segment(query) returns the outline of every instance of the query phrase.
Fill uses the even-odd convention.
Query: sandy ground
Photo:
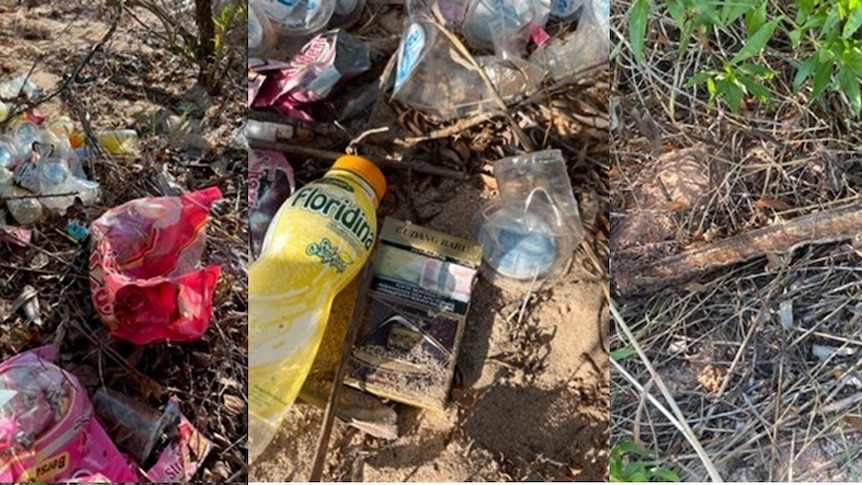
[[[467,389],[474,393],[475,401],[450,405],[445,412],[423,411],[398,404],[400,438],[389,442],[373,438],[338,421],[334,427],[324,480],[382,481],[561,480],[606,480],[608,463],[608,362],[607,347],[608,315],[599,284],[585,281],[577,265],[553,289],[532,298],[520,319],[518,315],[523,300],[517,296],[504,294],[482,279],[477,284],[458,363]],[[308,480],[323,414],[320,409],[301,403],[295,404],[275,441],[250,470],[250,481]],[[469,238],[473,214],[490,192],[454,182],[432,190],[427,198],[441,213],[426,226]],[[349,314],[352,302],[349,289],[338,299],[332,315]],[[393,217],[406,217],[397,210]]]

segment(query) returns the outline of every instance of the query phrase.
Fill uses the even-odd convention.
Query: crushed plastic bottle
[[[44,94],[44,92],[39,86],[34,83],[28,74],[22,74],[14,78],[0,83],[0,98],[9,99],[13,99],[22,94],[28,99],[34,99]]]
[[[494,163],[494,170],[500,196],[477,214],[474,225],[477,238],[483,245],[483,263],[485,276],[497,286],[517,290],[531,288],[535,290],[553,282],[568,270],[575,250],[584,236],[577,203],[574,197],[562,154],[559,150],[546,150],[525,155],[504,158]]]
[[[453,48],[451,41],[432,23],[418,14],[409,26],[402,38],[398,56],[398,64],[392,98],[427,113],[445,120],[482,113],[499,109],[493,95],[478,72],[465,66],[466,60],[457,61],[452,57],[458,55]],[[495,56],[481,56],[475,59],[483,68],[500,96],[506,101],[534,89],[541,81],[544,72],[537,66],[517,58],[505,59]]]
[[[8,168],[19,162],[21,158],[16,140],[10,134],[0,134],[0,167]]]
[[[95,201],[99,193],[99,184],[77,176],[74,172],[79,170],[75,170],[69,160],[54,156],[49,146],[36,143],[30,159],[19,163],[14,170],[14,180],[16,184],[40,196],[40,201],[46,208],[58,211],[63,211],[74,203],[76,197],[80,198],[83,203],[89,204]]]
[[[577,17],[581,9],[585,2],[585,0],[551,0],[551,14],[556,17],[566,20],[571,20]]]
[[[355,278],[365,263],[376,240],[377,227],[376,210],[386,190],[385,177],[371,161],[355,156],[340,157],[324,178],[297,191],[283,204],[267,230],[259,258],[249,268],[249,434],[248,449],[250,462],[254,461],[271,442],[305,381],[321,341],[334,297]]]
[[[467,8],[463,25],[462,32],[470,45],[479,49],[493,49],[497,55],[503,58],[523,58],[526,54],[526,46],[534,27],[544,27],[549,17],[551,7],[547,0],[473,0]]]
[[[549,76],[553,79],[560,80],[579,74],[584,73],[604,62],[608,62],[610,49],[609,30],[609,0],[592,0],[586,2],[580,13],[577,29],[564,37],[548,43],[537,49],[530,58],[535,63],[547,67]]]
[[[260,2],[253,0],[249,2],[248,19],[248,57],[266,57],[274,47],[276,43],[277,33],[272,23],[269,19]]]
[[[31,192],[14,184],[14,177],[12,172],[6,168],[0,167],[0,199],[5,199],[7,209],[18,224],[25,226],[34,224],[43,218],[43,207],[37,198],[35,198]]]
[[[258,3],[268,18],[283,35],[299,36],[316,32],[324,28],[330,20],[335,9],[335,0],[251,0],[251,3]]]
[[[337,0],[334,12],[329,22],[328,28],[340,28],[345,29],[351,27],[360,17],[367,0]]]

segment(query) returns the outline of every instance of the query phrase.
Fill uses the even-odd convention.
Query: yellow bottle
[[[371,161],[355,156],[341,156],[323,178],[304,187],[287,199],[273,218],[263,242],[260,256],[249,268],[249,459],[252,463],[268,446],[299,392],[313,362],[323,335],[333,299],[360,271],[374,244],[377,232],[376,209],[386,190],[386,182],[381,172]]]

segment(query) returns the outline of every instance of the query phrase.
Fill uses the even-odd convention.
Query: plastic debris
[[[249,191],[248,195],[249,209],[249,227],[251,238],[252,255],[255,259],[259,255],[266,232],[272,219],[283,203],[295,191],[295,182],[293,170],[286,158],[279,152],[258,150],[249,152]]]
[[[48,482],[64,481],[83,475],[99,474],[115,482],[138,482],[139,478],[128,461],[124,459],[93,415],[90,401],[85,390],[75,376],[54,365],[55,350],[51,345],[20,354],[0,363],[0,391],[3,397],[0,401],[0,481],[10,483],[29,481]]]
[[[26,285],[13,303],[12,302],[11,311],[13,312],[19,309],[23,311],[30,323],[34,323],[38,325],[42,324],[40,304],[39,305],[38,292],[30,285]]]
[[[418,17],[410,25],[403,36],[398,54],[398,65],[392,98],[444,120],[479,114],[500,109],[493,94],[477,71],[469,67],[467,59],[461,58],[450,41],[433,22]],[[506,101],[530,91],[539,85],[543,76],[543,69],[519,58],[505,59],[494,56],[480,56],[475,60],[486,72],[498,94]]]
[[[309,41],[302,50],[288,64],[272,62],[253,67],[257,73],[265,73],[266,77],[255,97],[253,106],[260,108],[271,108],[286,115],[305,120],[312,120],[311,116],[303,110],[307,105],[326,99],[338,86],[368,70],[371,66],[368,46],[344,31],[336,30],[318,35]]]
[[[161,341],[190,341],[201,337],[208,327],[212,312],[213,291],[221,269],[215,264],[202,268],[200,261],[205,245],[205,227],[212,204],[221,197],[220,189],[213,187],[177,197],[163,197],[136,199],[108,211],[91,224],[92,252],[90,261],[92,298],[99,315],[113,336],[141,345]]]
[[[93,400],[96,416],[118,448],[129,456],[140,468],[143,475],[152,483],[162,483],[189,482],[212,447],[211,443],[196,430],[181,413],[178,400],[173,397],[169,399],[164,411],[160,412],[129,397],[106,388],[100,388],[94,393]]]
[[[488,279],[499,286],[510,286],[516,290],[521,283],[533,289],[540,289],[543,284],[551,283],[568,271],[574,251],[583,237],[583,229],[577,205],[561,152],[557,150],[546,150],[530,154],[505,158],[497,161],[494,166],[495,176],[499,189],[499,198],[486,206],[475,218],[477,238],[483,245],[483,261]]]
[[[587,1],[581,11],[577,29],[569,34],[555,41],[550,42],[535,51],[531,57],[532,61],[548,68],[549,76],[554,79],[559,80],[575,75],[585,73],[605,62],[608,62],[610,49],[609,14],[609,0],[593,0]]]
[[[326,26],[334,12],[336,0],[251,0],[249,4],[257,4],[266,16],[268,21],[273,22],[276,28],[284,35],[299,35],[308,34],[318,31]]]
[[[94,202],[99,193],[99,184],[77,176],[82,172],[78,161],[60,156],[55,156],[52,147],[35,141],[33,151],[29,160],[18,164],[14,170],[14,180],[16,184],[28,190],[32,193],[41,196],[39,200],[44,207],[58,211],[63,211],[74,203],[75,197],[80,198],[86,205]]]
[[[12,226],[4,225],[0,222],[0,241],[2,241],[22,247],[26,247],[30,243],[32,236],[32,231],[28,229]]]

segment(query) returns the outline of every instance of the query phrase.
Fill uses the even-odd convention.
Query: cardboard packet
[[[345,383],[381,397],[419,407],[441,409],[446,406],[474,285],[481,260],[482,248],[478,243],[388,217],[383,223],[365,315],[349,363]]]

